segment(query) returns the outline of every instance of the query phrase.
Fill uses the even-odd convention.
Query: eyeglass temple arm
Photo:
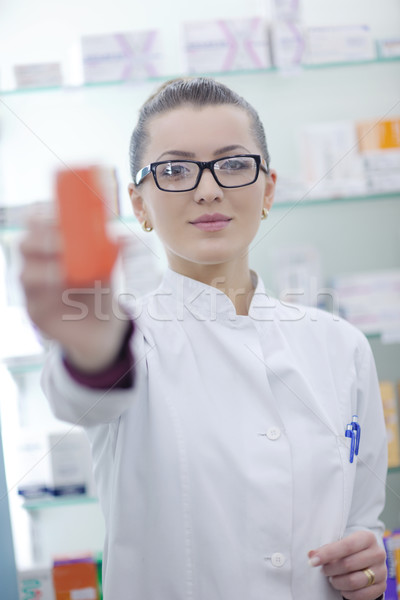
[[[269,174],[270,171],[268,166],[264,158],[261,158],[260,169],[261,169],[267,174]]]
[[[136,175],[135,180],[136,185],[139,185],[142,180],[151,172],[151,167],[152,166],[148,165],[144,167],[139,171],[138,171]]]

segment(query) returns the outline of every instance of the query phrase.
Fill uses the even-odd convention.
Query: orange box
[[[77,598],[80,600],[99,600],[97,581],[97,567],[95,561],[91,558],[78,558],[76,559],[68,559],[55,561],[53,568],[53,581],[55,596],[56,600],[73,600]]]
[[[109,202],[109,188],[106,184],[105,170],[98,167],[91,167],[71,170],[63,170],[57,173],[56,180],[56,195],[63,246],[63,263],[66,283],[77,287],[91,285],[97,280],[103,281],[109,279],[118,253],[118,245],[109,238],[106,230]]]
[[[380,381],[380,390],[383,406],[388,442],[388,464],[389,468],[400,466],[400,443],[399,422],[399,418],[395,386],[393,382],[389,381]]]
[[[360,152],[395,149],[400,149],[400,117],[388,120],[380,121],[378,119],[361,121],[356,123],[358,142]]]

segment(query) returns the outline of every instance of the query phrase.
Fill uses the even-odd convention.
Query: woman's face
[[[166,192],[158,189],[150,173],[138,188],[131,183],[129,190],[135,214],[140,222],[145,221],[155,229],[165,248],[170,267],[179,272],[190,271],[190,263],[201,265],[219,264],[243,259],[258,229],[263,208],[271,208],[276,175],[273,171],[269,176],[261,169],[256,182],[246,187],[229,189],[220,187],[209,170],[205,169],[196,189],[185,192]],[[194,107],[187,105],[153,118],[148,125],[149,141],[145,153],[142,166],[155,162],[166,160],[187,159],[205,161],[240,154],[260,154],[260,150],[251,132],[249,115],[242,109],[231,105],[219,106]],[[195,221],[211,215],[212,220],[221,215],[222,225],[200,225]]]

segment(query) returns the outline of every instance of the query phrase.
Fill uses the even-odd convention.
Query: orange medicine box
[[[400,466],[400,445],[399,422],[398,408],[396,398],[396,392],[394,383],[390,381],[380,381],[380,390],[383,406],[388,442],[388,467],[391,468]]]
[[[84,557],[75,559],[55,560],[53,568],[53,581],[56,600],[99,600],[97,580],[97,569],[96,562],[90,557]]]
[[[107,185],[107,170],[96,167],[90,167],[71,170],[61,170],[56,177],[56,194],[60,226],[63,243],[63,263],[66,283],[73,286],[84,286],[93,284],[97,280],[108,280],[118,253],[118,245],[108,237],[106,229],[109,201],[109,185]]]
[[[363,152],[385,150],[400,150],[400,117],[386,120],[365,120],[356,122],[359,150]]]

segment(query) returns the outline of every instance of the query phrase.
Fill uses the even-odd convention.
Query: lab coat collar
[[[190,315],[199,320],[226,320],[235,321],[248,318],[259,319],[265,308],[271,308],[277,301],[267,296],[262,279],[252,270],[251,275],[255,291],[250,306],[248,316],[237,315],[234,305],[228,296],[219,289],[183,275],[167,268],[160,286],[156,292],[158,298],[163,297],[175,314],[183,319],[185,314]]]

